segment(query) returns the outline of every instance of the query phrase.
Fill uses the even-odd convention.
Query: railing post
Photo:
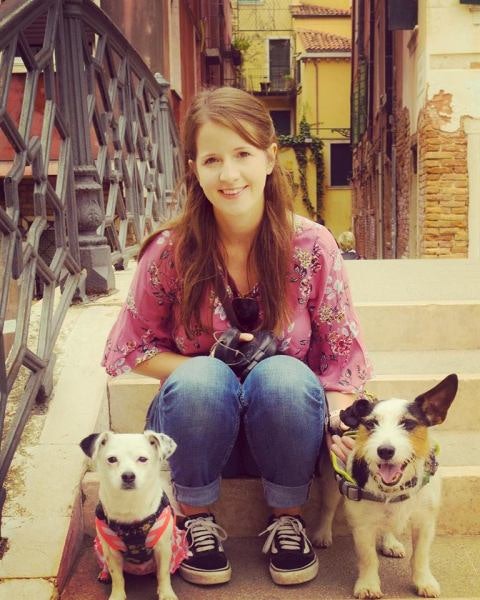
[[[115,282],[110,248],[105,237],[97,234],[97,230],[104,220],[105,215],[104,210],[103,189],[92,156],[87,100],[88,96],[84,57],[82,12],[83,8],[83,0],[66,0],[63,5],[66,43],[62,74],[62,100],[65,112],[68,116],[72,139],[74,183],[78,222],[80,257],[81,265],[87,270],[86,291],[90,293],[104,293],[114,288]]]
[[[168,92],[170,88],[169,82],[165,80],[161,74],[157,72],[155,78],[162,92],[160,99],[160,112],[159,116],[160,138],[160,146],[165,178],[166,190],[171,192],[174,186],[174,171],[172,149],[170,130],[169,115]]]

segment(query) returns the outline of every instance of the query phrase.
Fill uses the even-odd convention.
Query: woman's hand
[[[349,436],[340,436],[335,434],[333,435],[327,432],[326,435],[326,441],[328,449],[334,453],[342,462],[346,463],[349,455],[353,448],[356,441]]]
[[[340,419],[340,410],[346,408],[352,404],[355,398],[354,394],[345,394],[337,392],[327,392],[328,404],[330,409],[329,420],[329,426],[331,430],[326,432],[326,441],[328,449],[333,452],[341,460],[345,463],[355,443],[351,436],[347,436],[341,434],[349,429]]]
[[[254,339],[254,335],[251,333],[240,333],[239,339],[243,342],[249,342],[253,340]]]

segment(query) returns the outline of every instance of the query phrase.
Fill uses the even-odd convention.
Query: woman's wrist
[[[339,392],[332,391],[330,392],[326,392],[328,413],[327,422],[327,428],[330,434],[335,435],[342,435],[342,433],[348,429],[342,422],[340,418],[340,411],[350,406],[355,401],[355,394],[346,394]]]

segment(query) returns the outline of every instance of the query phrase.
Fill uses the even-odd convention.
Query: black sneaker
[[[191,556],[184,560],[179,567],[179,574],[188,582],[201,585],[211,585],[224,583],[229,581],[231,577],[231,567],[221,543],[227,538],[226,532],[216,523],[213,514],[201,513],[186,518],[182,527],[185,530]]]
[[[259,535],[269,534],[262,551],[270,554],[270,563],[269,568],[273,581],[279,585],[290,585],[303,583],[311,580],[318,574],[318,559],[306,534],[304,520],[299,516],[283,515],[279,517],[272,516],[269,521],[269,526]]]

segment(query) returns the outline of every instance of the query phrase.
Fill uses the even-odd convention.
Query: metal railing
[[[0,4],[0,513],[5,500],[5,479],[27,420],[36,400],[47,397],[53,384],[54,346],[67,310],[73,298],[114,288],[113,265],[120,269],[138,251],[142,238],[177,210],[172,191],[181,174],[178,137],[167,96],[168,85],[158,74],[156,78],[109,18],[91,0],[7,0]],[[32,306],[37,316],[33,325]]]
[[[266,66],[262,69],[244,66],[241,70],[239,86],[250,92],[261,92],[267,94],[290,94],[296,91],[295,69],[281,68],[270,68]]]

